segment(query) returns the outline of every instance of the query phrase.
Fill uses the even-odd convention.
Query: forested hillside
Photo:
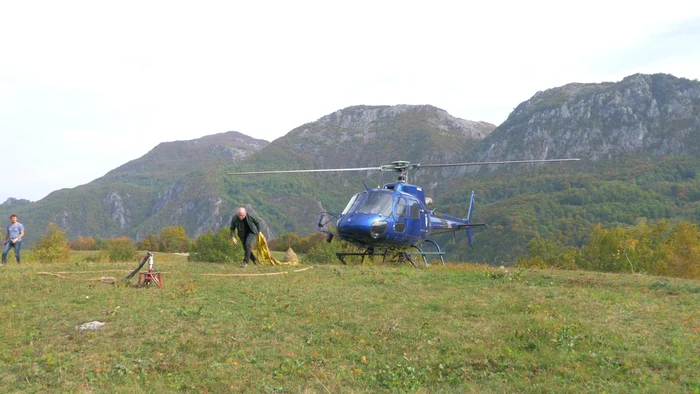
[[[229,175],[235,171],[354,167],[374,167],[400,160],[424,164],[532,159],[581,158],[581,162],[560,164],[421,169],[409,174],[409,183],[420,185],[435,202],[431,209],[464,218],[472,189],[477,193],[475,220],[490,225],[475,232],[475,248],[467,248],[465,234],[442,238],[453,260],[509,263],[524,252],[525,245],[537,235],[572,245],[582,245],[595,225],[610,226],[662,219],[696,221],[700,215],[697,173],[700,169],[700,83],[664,74],[645,75],[637,74],[616,82],[567,85],[539,92],[519,105],[501,126],[457,118],[431,105],[355,106],[342,109],[291,130],[288,134],[270,143],[231,131],[194,140],[162,143],[145,155],[114,170],[87,185],[57,191],[36,203],[13,199],[0,205],[0,218],[17,211],[28,229],[27,246],[37,239],[52,221],[63,229],[71,240],[81,236],[102,237],[129,236],[139,241],[167,226],[182,226],[190,238],[227,226],[236,207],[245,205],[259,214],[269,239],[291,231],[305,237],[315,231],[318,212],[342,210],[352,194],[364,188],[362,181],[372,186],[397,180],[394,173],[367,172],[245,177]]]
[[[628,158],[613,160],[585,161],[565,164],[553,164],[516,173],[509,171],[488,175],[476,174],[468,180],[455,181],[447,191],[436,199],[436,206],[447,213],[464,216],[463,211],[467,203],[467,195],[474,189],[477,194],[475,220],[488,223],[488,227],[477,232],[473,248],[467,247],[466,237],[459,237],[457,243],[447,246],[456,260],[485,261],[491,263],[510,263],[523,254],[527,242],[537,236],[559,241],[565,244],[581,246],[597,223],[604,226],[633,225],[640,221],[654,221],[659,219],[700,221],[700,157],[686,157]]]

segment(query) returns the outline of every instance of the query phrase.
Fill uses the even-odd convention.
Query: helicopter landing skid
[[[373,256],[374,254],[373,250],[369,249],[367,249],[363,252],[337,252],[336,255],[339,260],[345,265],[349,264],[348,263],[345,259],[345,257],[350,256],[361,256],[360,264],[363,264],[365,256]]]
[[[414,267],[418,268],[418,263],[415,256],[421,256],[424,266],[429,267],[431,257],[438,257],[443,265],[445,265],[444,256],[445,252],[441,250],[439,245],[435,242],[431,240],[425,240],[420,246],[412,245],[411,248],[417,251],[392,251],[391,255],[389,249],[384,249],[383,253],[377,255],[382,255],[382,263],[391,262],[395,262],[402,263],[406,261],[410,262]],[[345,265],[349,264],[344,257],[353,256],[361,256],[359,264],[363,264],[365,256],[375,257],[375,252],[374,248],[368,248],[361,252],[337,252],[335,256]],[[425,248],[426,244],[431,245],[429,248]],[[390,256],[388,260],[386,256]]]
[[[404,252],[400,252],[394,253],[388,260],[387,257],[389,254],[389,250],[385,249],[383,253],[378,254],[382,256],[382,263],[391,262],[395,262],[402,263],[406,261],[410,262],[413,266],[417,268],[418,266],[416,262],[410,255],[410,253]],[[360,263],[358,264],[363,264],[365,256],[369,256],[371,257],[375,255],[374,250],[370,248],[362,252],[337,252],[336,255],[343,264],[347,265],[348,263],[345,259],[345,257],[352,256],[361,256]]]

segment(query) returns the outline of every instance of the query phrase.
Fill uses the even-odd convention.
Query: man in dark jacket
[[[252,252],[252,247],[260,230],[260,224],[258,219],[254,216],[248,213],[244,207],[240,207],[237,212],[237,213],[232,219],[230,228],[232,240],[234,244],[238,243],[233,232],[237,231],[239,237],[243,243],[244,249],[244,260],[241,267],[245,268],[250,260],[255,264],[257,264],[257,258]]]

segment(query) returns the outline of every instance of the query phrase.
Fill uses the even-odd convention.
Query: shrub
[[[65,231],[61,230],[56,224],[50,223],[48,227],[48,234],[35,243],[32,249],[32,253],[33,259],[42,262],[50,263],[67,262],[70,260],[71,252],[66,238]]]
[[[271,250],[285,251],[291,248],[297,253],[307,253],[314,247],[325,241],[327,235],[319,232],[318,232],[306,237],[301,237],[295,233],[286,233],[271,241],[269,244]]]
[[[159,241],[157,237],[151,234],[149,234],[145,239],[141,241],[137,244],[137,248],[140,250],[153,251],[158,251],[159,247]]]
[[[310,250],[318,245],[326,243],[326,239],[327,235],[323,233],[318,232],[313,234],[306,237],[301,238],[300,242],[294,250],[298,253],[308,253]]]
[[[98,237],[95,241],[95,249],[98,250],[107,250],[108,246],[108,244],[107,240],[103,239]]]
[[[189,261],[210,262],[241,262],[243,259],[243,248],[240,241],[237,246],[232,243],[229,228],[222,228],[216,233],[211,231],[197,238],[190,250]]]
[[[192,242],[188,236],[187,236],[184,228],[180,226],[169,226],[163,228],[160,234],[156,236],[151,234],[137,244],[139,250],[143,250],[172,253],[181,252],[187,252],[191,246]]]
[[[192,242],[186,234],[185,229],[180,226],[170,226],[162,229],[160,236],[160,247],[158,251],[171,253],[178,252],[187,252]]]
[[[76,240],[70,241],[69,244],[71,250],[96,250],[96,241],[91,237],[87,237],[79,236]]]
[[[609,272],[635,272],[695,279],[700,279],[700,230],[697,225],[685,221],[676,223],[671,229],[666,221],[661,221],[653,226],[642,223],[630,228],[616,227],[605,230],[600,224],[594,228],[588,241],[579,251],[555,241],[537,238],[528,243],[528,257],[519,259],[516,264],[521,267],[547,267],[573,269],[577,267],[591,270]]]
[[[516,262],[516,266],[526,268],[531,267],[544,268],[576,269],[576,259],[579,252],[573,247],[569,246],[565,246],[559,242],[546,239],[540,237],[536,237],[529,242],[527,246],[527,258],[519,258]]]
[[[313,263],[320,264],[336,263],[338,261],[336,253],[341,252],[356,251],[349,243],[342,241],[334,241],[329,243],[324,241],[315,245],[315,246],[310,249],[306,256],[306,260]]]
[[[130,261],[135,259],[137,252],[135,243],[128,237],[120,237],[118,238],[111,238],[107,240],[107,252],[109,256],[109,260],[113,262],[122,261]]]
[[[295,233],[289,232],[291,233],[286,233],[269,242],[269,246],[271,250],[281,251],[285,251],[291,248],[296,250],[301,238]]]

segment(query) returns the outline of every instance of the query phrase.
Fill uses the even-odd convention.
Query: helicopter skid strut
[[[363,252],[337,252],[336,255],[339,260],[345,265],[349,264],[346,262],[345,257],[347,256],[361,256],[361,259],[360,264],[363,264],[365,255],[366,256],[373,256],[374,254],[373,250],[369,249],[368,249]]]
[[[409,259],[412,259],[413,255],[421,256],[426,267],[431,265],[430,264],[426,256],[439,256],[442,265],[445,265],[444,256],[445,252],[441,250],[439,245],[435,242],[431,240],[427,239],[419,246],[413,246],[411,247],[418,250],[418,252],[405,252],[405,253]],[[436,251],[428,251],[424,250],[426,244],[432,245]]]

